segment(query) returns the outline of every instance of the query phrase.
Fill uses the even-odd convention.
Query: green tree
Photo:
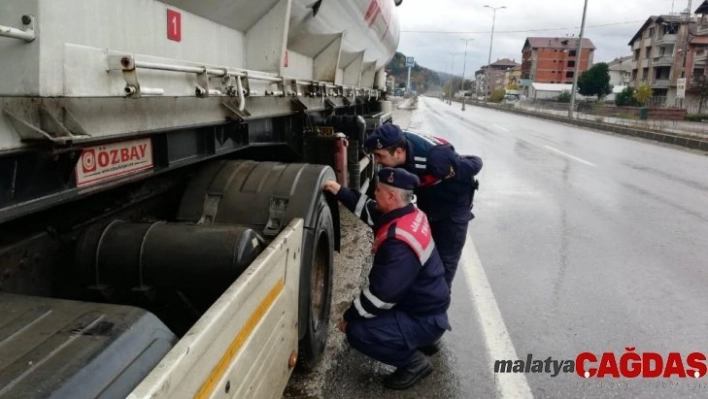
[[[610,82],[610,77],[607,63],[597,63],[578,77],[578,87],[580,95],[589,96],[596,96],[600,99],[613,92]]]
[[[652,90],[648,83],[643,83],[638,87],[634,96],[639,106],[645,106],[648,102],[652,95]]]
[[[617,95],[615,99],[615,104],[618,106],[635,106],[639,105],[635,97],[635,90],[632,86],[628,86],[619,93]]]

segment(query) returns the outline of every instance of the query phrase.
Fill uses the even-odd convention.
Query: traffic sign
[[[406,62],[405,67],[409,68],[410,67],[414,67],[415,63],[414,61],[414,57],[406,57]]]
[[[677,98],[685,98],[686,88],[686,78],[681,78],[677,79]]]

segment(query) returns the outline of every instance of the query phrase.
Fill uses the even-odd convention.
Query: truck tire
[[[305,334],[299,342],[299,369],[304,372],[311,372],[319,362],[324,354],[329,326],[329,322],[331,306],[334,254],[334,227],[332,213],[328,205],[322,196],[317,209],[316,224],[313,233],[313,240],[312,251],[303,251],[303,260],[301,264],[301,293],[306,296],[307,305],[304,310],[305,313],[298,319],[307,323],[305,327]]]
[[[242,160],[225,160],[207,164],[191,181],[182,199],[176,219],[182,223],[231,224],[246,226],[260,233],[267,239],[274,237],[294,218],[301,218],[305,221],[300,272],[298,307],[299,369],[305,371],[312,370],[321,358],[325,348],[331,303],[333,274],[333,251],[339,248],[339,217],[336,199],[329,198],[321,191],[325,181],[336,179],[333,169],[328,166],[309,164],[291,164]]]

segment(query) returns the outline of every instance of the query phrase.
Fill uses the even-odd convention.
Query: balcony
[[[690,80],[690,85],[694,86],[695,85],[701,84],[706,80],[708,80],[708,76],[702,76],[702,75],[698,73],[693,73]]]
[[[649,59],[647,58],[643,59],[642,58],[639,68],[648,68],[649,66]]]
[[[654,45],[657,46],[664,46],[673,45],[676,43],[677,39],[677,35],[675,34],[664,34],[664,35],[658,38],[654,41]]]
[[[699,75],[693,75],[688,83],[687,87],[687,91],[697,93],[705,90],[708,82],[703,76]]]
[[[661,56],[657,57],[654,57],[652,61],[652,65],[655,67],[669,67],[673,66],[674,62],[674,60],[672,56]]]
[[[638,69],[638,62],[637,60],[633,60],[630,65],[631,67],[631,69]]]
[[[654,79],[651,83],[651,88],[654,89],[668,89],[670,85],[670,80],[668,79]]]
[[[642,40],[642,46],[644,47],[648,47],[652,45],[652,39],[653,38],[649,37]]]

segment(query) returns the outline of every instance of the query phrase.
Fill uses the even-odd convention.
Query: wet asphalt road
[[[327,377],[324,398],[472,398],[532,396],[542,398],[599,397],[708,397],[708,375],[698,379],[582,378],[573,373],[560,373],[556,378],[547,373],[494,374],[494,360],[526,359],[529,354],[535,360],[574,360],[582,352],[593,352],[599,359],[603,352],[615,352],[618,361],[628,347],[635,347],[637,353],[652,352],[662,353],[665,363],[669,352],[678,352],[685,358],[690,352],[708,352],[708,156],[701,153],[472,106],[461,112],[459,103],[450,106],[437,99],[422,98],[413,125],[423,131],[448,138],[460,152],[480,155],[485,162],[468,241],[453,287],[453,302],[449,314],[454,330],[443,337],[445,349],[432,358],[436,372],[408,391],[394,392],[381,388],[380,378],[392,370],[349,349],[339,356]]]

